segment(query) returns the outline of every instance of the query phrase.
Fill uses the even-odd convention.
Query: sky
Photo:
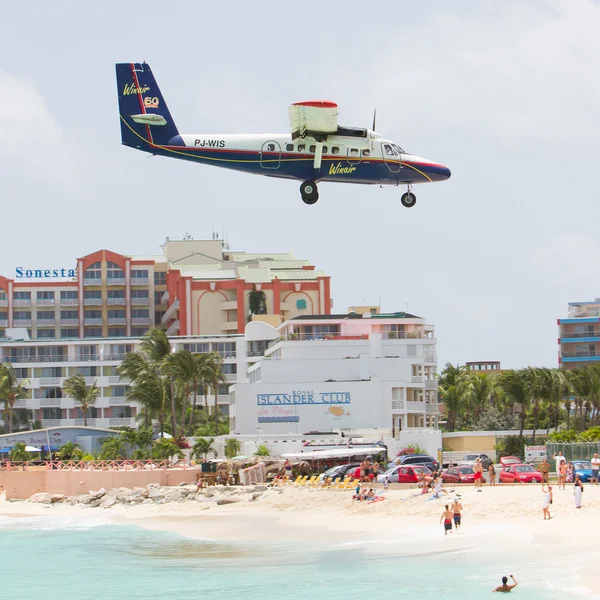
[[[213,230],[225,230],[232,250],[254,252],[291,252],[331,274],[334,313],[357,304],[381,304],[383,311],[408,310],[436,326],[439,363],[499,359],[504,367],[557,366],[557,318],[567,317],[567,303],[600,297],[597,271],[600,260],[599,216],[596,186],[600,92],[600,3],[589,0],[429,1],[427,5],[403,0],[325,2],[312,0],[205,3],[185,0],[93,3],[36,1],[3,5],[0,34],[0,274],[14,278],[15,268],[72,268],[76,258],[103,248],[126,254],[159,254],[166,237],[211,239]],[[402,188],[322,183],[319,203],[310,207],[301,202],[297,182],[252,176],[137,152],[120,144],[114,62],[149,62],[181,133],[289,132],[288,107],[292,102],[316,98],[337,101],[342,125],[369,127],[377,107],[377,131],[411,152],[449,166],[451,180],[414,187],[419,202],[412,210],[401,207]]]

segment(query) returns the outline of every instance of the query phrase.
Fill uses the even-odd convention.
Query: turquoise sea
[[[118,599],[133,600],[155,598],[283,599],[325,598],[331,600],[351,598],[385,600],[399,598],[465,600],[487,597],[502,575],[514,572],[521,586],[512,594],[522,598],[551,600],[556,598],[593,597],[583,588],[579,573],[581,561],[567,555],[548,557],[543,548],[524,547],[521,557],[503,553],[503,536],[483,529],[476,535],[489,535],[489,550],[477,553],[470,549],[469,534],[445,540],[437,528],[433,538],[422,540],[410,533],[403,539],[388,539],[366,543],[319,544],[224,542],[218,543],[181,537],[170,533],[151,531],[132,526],[113,526],[107,520],[82,516],[72,517],[0,518],[0,555],[2,596],[11,600]],[[597,557],[588,556],[589,565],[596,561]]]

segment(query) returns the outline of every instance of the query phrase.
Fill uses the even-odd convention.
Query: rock
[[[132,491],[132,494],[140,495],[144,497],[142,498],[147,498],[149,493],[149,490],[145,488],[135,487],[134,487]]]
[[[87,493],[95,500],[98,499],[101,499],[107,492],[105,488],[102,488],[96,491],[91,490]]]
[[[177,491],[184,497],[187,497],[191,492],[191,490],[186,488],[182,488]]]
[[[145,499],[142,495],[138,494],[136,495],[131,495],[126,498],[126,502],[130,504],[137,504],[142,503]]]
[[[117,496],[117,495],[119,492],[119,488],[112,488],[106,492],[106,495],[111,496]]]
[[[49,493],[45,492],[41,492],[34,494],[29,498],[29,502],[33,503],[48,504],[52,504],[52,497]]]
[[[51,501],[53,504],[56,503],[60,503],[66,500],[64,494],[53,494],[51,497]]]
[[[155,483],[151,483],[146,485],[146,488],[150,490],[150,489],[159,488],[160,486],[159,484]]]
[[[117,503],[115,496],[110,495],[106,495],[101,499],[100,504],[100,506],[104,508],[109,508],[113,506]]]
[[[93,500],[93,498],[88,494],[84,494],[77,497],[80,504],[86,505],[90,504]]]
[[[132,490],[129,488],[125,487],[121,487],[120,489],[119,487],[119,493],[130,494],[131,494]]]
[[[100,506],[101,500],[99,499],[95,499],[97,500],[94,500],[89,503],[89,507],[94,508]]]
[[[175,502],[179,501],[184,497],[179,489],[169,492],[165,495],[165,500],[168,502]]]
[[[252,491],[255,492],[263,492],[267,490],[268,489],[266,485],[255,485]]]
[[[218,505],[222,505],[236,503],[242,501],[238,498],[234,498],[228,497],[230,498],[219,498],[216,503]]]
[[[71,505],[75,505],[79,504],[79,500],[77,496],[72,496],[71,498],[70,496],[69,502]]]
[[[252,493],[252,501],[254,501],[261,497],[262,497],[263,493],[261,492],[256,492]]]
[[[185,482],[180,482],[180,484],[178,484],[178,487],[182,487],[188,485],[188,482],[183,481]]]
[[[144,499],[141,504],[145,504],[143,505],[149,504],[153,504],[153,501],[147,498],[148,499]]]
[[[165,496],[164,492],[160,489],[155,488],[151,488],[149,491],[148,498],[154,501],[164,500]]]

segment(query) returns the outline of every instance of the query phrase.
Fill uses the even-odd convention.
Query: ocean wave
[[[44,531],[63,530],[84,530],[113,524],[107,516],[96,515],[54,516],[26,516],[12,517],[0,516],[0,529]]]

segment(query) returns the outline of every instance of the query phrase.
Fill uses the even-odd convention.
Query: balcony
[[[150,325],[150,318],[148,317],[135,317],[131,319],[132,326],[133,325]]]
[[[108,320],[108,325],[126,325],[126,318],[124,317],[109,317]]]
[[[14,327],[31,327],[32,323],[31,319],[14,319],[13,321]]]
[[[79,299],[77,298],[61,298],[60,301],[60,305],[63,306],[79,306]]]
[[[226,331],[236,331],[237,333],[238,328],[238,324],[237,320],[233,321],[228,321],[223,323],[222,325],[222,329]]]
[[[411,379],[411,383],[423,383],[423,377],[421,376],[412,376]]]
[[[103,356],[103,360],[106,361],[119,361],[123,360],[126,355],[126,353],[114,353],[112,354],[106,354]]]
[[[30,307],[31,305],[31,299],[16,299],[14,300],[13,301],[13,306],[16,307]]]
[[[112,278],[108,278],[106,284],[107,282],[107,286],[110,286],[125,285],[126,282],[125,277],[114,277]]]
[[[61,384],[61,378],[59,377],[44,377],[40,378],[40,385],[45,386],[57,386]]]
[[[148,297],[144,298],[133,298],[131,299],[131,303],[132,305],[141,306],[145,306],[149,305],[150,301],[151,300]]]
[[[96,384],[97,382],[98,377],[96,376],[85,376],[84,378],[86,385],[91,385],[89,386]]]
[[[166,331],[166,336],[174,335],[179,332],[180,327],[180,323],[178,319],[170,325]]]
[[[390,331],[381,331],[373,333],[380,333],[383,340],[394,340],[417,339],[424,339],[428,338],[424,331],[410,331],[406,332],[400,331],[396,332]]]
[[[179,307],[179,301],[177,298],[165,312],[161,319],[161,323],[164,325],[168,323],[168,322],[174,314],[178,311]]]
[[[437,390],[438,388],[438,381],[439,380],[436,379],[432,380],[425,380],[425,389],[428,390]]]
[[[562,352],[561,355],[562,358],[590,358],[599,357],[598,351],[579,351],[577,352]]]
[[[78,326],[79,322],[78,318],[72,319],[74,318],[60,318],[59,322],[61,326]]]
[[[57,427],[62,425],[62,420],[60,419],[42,419],[42,427],[45,428],[53,427]]]
[[[426,413],[431,414],[439,414],[443,405],[442,403],[426,403]]]
[[[406,401],[407,411],[410,412],[425,413],[426,411],[426,404],[423,400],[422,402],[408,401],[407,403]]]
[[[110,418],[109,421],[109,427],[124,426],[128,426],[135,427],[135,419],[131,418]]]
[[[4,297],[5,298],[0,298],[0,307],[7,307],[8,305],[8,299]]]
[[[132,382],[128,379],[122,378],[121,377],[117,375],[115,376],[109,376],[108,381],[109,384],[114,385],[112,384],[121,385],[127,385],[131,383]]]
[[[55,299],[39,299],[39,297],[36,301],[36,305],[39,306],[55,306]]]
[[[61,398],[41,398],[40,401],[40,406],[45,407],[59,407],[61,402]]]
[[[160,302],[160,304],[167,304],[169,299],[169,292],[167,291],[165,291],[161,297]]]
[[[84,318],[84,325],[97,326],[102,326],[103,322],[103,318]]]
[[[579,342],[583,340],[590,342],[600,341],[600,332],[588,331],[590,332],[577,332],[579,333],[571,332],[561,332],[560,343],[575,343]]]
[[[110,397],[108,398],[108,402],[109,406],[122,405],[130,405],[130,401],[126,398],[128,397],[122,396],[124,397]]]
[[[76,418],[78,419],[74,419],[74,425],[77,426],[85,426],[85,422],[83,418]],[[88,427],[92,427],[96,426],[96,418],[87,418],[87,425]]]
[[[55,327],[56,325],[56,319],[43,319],[37,321],[37,327]]]
[[[423,360],[427,363],[436,363],[437,361],[436,357],[431,355],[426,355]]]
[[[149,285],[149,278],[147,277],[132,277],[131,280],[131,285],[140,286],[145,286]]]
[[[403,400],[393,400],[392,403],[392,411],[404,411],[405,407],[405,401]]]
[[[86,286],[100,286],[102,285],[102,281],[100,277],[96,278],[88,278],[84,277],[83,281],[83,285]]]
[[[337,332],[319,333],[309,333],[300,332],[283,335],[280,339],[272,341],[272,344],[282,341],[313,341],[336,340],[344,341],[353,340],[363,340],[368,339],[368,335],[364,334],[353,336],[343,335]]]
[[[6,319],[0,319],[0,327],[7,327],[8,325],[8,320]]]
[[[117,305],[126,305],[126,299],[125,297],[113,298],[108,298],[107,300],[107,304],[112,306]]]
[[[83,302],[84,306],[102,306],[103,302],[102,298],[84,298]]]

